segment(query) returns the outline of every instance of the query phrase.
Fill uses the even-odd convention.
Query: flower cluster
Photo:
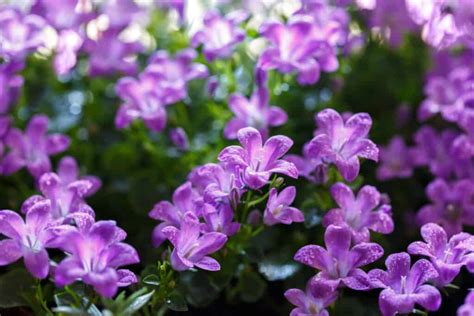
[[[20,209],[25,216],[25,221],[16,211],[0,210],[0,233],[7,238],[0,241],[0,265],[8,265],[22,258],[28,271],[36,278],[43,279],[51,274],[57,286],[63,287],[79,280],[90,285],[102,296],[111,297],[115,295],[118,288],[137,282],[137,277],[130,270],[118,268],[139,262],[138,254],[133,247],[122,242],[127,234],[116,225],[115,221],[95,221],[95,214],[91,207],[86,204],[84,197],[93,194],[100,186],[99,179],[92,176],[78,177],[78,168],[74,158],[66,157],[59,162],[58,173],[46,172],[39,179],[39,187],[42,195],[35,195],[26,200]],[[47,249],[61,249],[65,253],[62,261],[57,264],[49,258]]]
[[[223,149],[218,157],[219,164],[211,163],[195,168],[188,176],[188,181],[176,189],[173,195],[172,202],[164,201],[157,203],[149,214],[150,217],[161,222],[154,230],[152,238],[154,246],[159,246],[166,238],[174,245],[170,260],[174,269],[180,271],[195,267],[213,271],[221,269],[219,263],[209,255],[221,249],[229,237],[237,233],[242,223],[247,222],[246,214],[240,217],[241,222],[237,222],[237,210],[244,194],[251,194],[251,190],[259,190],[271,183],[270,177],[274,174],[282,174],[294,179],[299,176],[295,166],[282,158],[292,145],[292,140],[285,136],[272,136],[264,144],[260,132],[248,126],[238,131],[237,136],[241,146],[229,146]],[[268,195],[268,199],[264,214],[265,225],[288,224],[304,221],[302,212],[292,206],[296,193],[295,187],[287,187],[279,193],[275,187],[270,187]],[[247,212],[250,206],[248,204],[244,206]]]
[[[472,8],[472,3],[468,0],[446,1],[448,0],[434,1],[428,1],[406,0],[407,9],[414,22],[423,26],[422,35],[424,40],[431,45],[438,48],[443,48],[451,46],[455,44],[462,43],[468,45],[472,45],[473,37],[473,26],[472,22],[474,15]]]
[[[166,51],[158,51],[150,58],[149,63],[145,70],[140,74],[138,78],[126,77],[120,79],[116,85],[116,93],[124,102],[119,108],[115,118],[115,124],[117,128],[125,128],[131,124],[135,119],[141,119],[150,130],[157,132],[162,131],[166,125],[166,106],[183,100],[187,95],[186,89],[188,81],[198,78],[206,77],[208,73],[207,69],[204,65],[192,62],[196,57],[196,52],[190,48],[177,53],[174,57],[170,57]]]

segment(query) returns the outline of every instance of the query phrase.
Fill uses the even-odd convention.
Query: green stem
[[[256,200],[253,201],[248,204],[248,208],[252,207],[256,205],[257,205],[262,202],[266,199],[267,199],[268,195],[269,195],[269,191],[266,193],[261,197]]]

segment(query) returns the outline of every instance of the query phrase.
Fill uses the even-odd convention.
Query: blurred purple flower
[[[452,155],[451,148],[454,141],[459,134],[458,132],[450,129],[446,129],[439,133],[429,126],[423,126],[414,134],[414,140],[416,144],[415,148],[413,150],[413,161],[416,166],[429,166],[431,173],[436,176],[444,178],[449,178],[454,174],[462,177],[466,177],[466,168],[459,168],[465,166],[460,163],[459,157]],[[452,162],[456,160],[456,164]]]
[[[185,214],[180,229],[170,226],[163,229],[163,233],[175,247],[171,255],[171,264],[174,269],[178,271],[187,270],[194,267],[202,268],[203,270],[216,271],[220,270],[220,264],[214,259],[208,255],[216,252],[223,247],[227,240],[227,236],[223,233],[215,232],[200,234],[200,224],[198,219],[193,213],[189,212]]]
[[[31,9],[31,12],[41,16],[53,27],[58,31],[67,30],[73,30],[78,31],[80,26],[84,23],[92,19],[95,15],[87,10],[86,1],[78,0],[37,0]]]
[[[304,215],[299,209],[289,206],[293,203],[296,196],[296,189],[294,186],[290,186],[283,189],[279,194],[276,188],[272,188],[269,193],[267,204],[264,213],[264,223],[269,226],[275,225],[280,223],[288,225],[294,222],[304,222]]]
[[[131,22],[138,21],[142,21],[147,18],[146,12],[132,0],[107,0],[101,7],[102,11],[108,18],[109,28],[117,30],[122,30],[128,26]]]
[[[385,289],[380,293],[379,300],[379,306],[383,316],[392,316],[399,314],[411,313],[416,303],[430,311],[436,311],[440,307],[441,301],[441,296],[439,292],[435,287],[425,284],[427,281],[435,279],[438,275],[437,271],[428,260],[423,259],[419,260],[410,268],[410,256],[405,252],[389,255],[385,263],[388,271],[376,269],[370,271],[369,276],[373,287]]]
[[[185,22],[184,21],[185,15],[186,0],[155,0],[155,3],[159,6],[165,9],[171,9],[175,10],[178,14],[181,23]]]
[[[324,217],[323,222],[323,226],[335,225],[348,227],[351,231],[354,244],[370,241],[370,230],[384,234],[390,234],[394,228],[394,224],[391,215],[391,206],[387,204],[383,204],[381,200],[381,195],[375,187],[367,185],[362,187],[359,191],[356,198],[348,186],[341,182],[334,184],[331,188],[331,194],[340,208],[331,209]]]
[[[225,138],[232,139],[237,138],[237,132],[241,129],[247,127],[255,127],[261,134],[265,140],[268,136],[268,131],[269,127],[279,126],[284,124],[288,118],[284,110],[278,107],[269,105],[269,93],[267,87],[258,87],[249,100],[237,92],[231,95],[228,101],[229,107],[235,116],[226,125],[224,131]]]
[[[318,31],[327,41],[333,45],[337,45],[341,46],[349,43],[348,42],[350,17],[348,11],[343,8],[331,5],[330,1],[324,0],[301,0],[301,8],[293,15],[307,15],[313,17],[313,24],[317,27]]]
[[[262,137],[259,131],[251,127],[240,129],[237,135],[239,141],[242,146],[228,146],[221,151],[218,157],[219,161],[224,162],[242,169],[242,181],[249,187],[253,189],[258,189],[267,184],[272,174],[277,173],[286,175],[292,178],[298,178],[298,171],[293,164],[285,160],[281,159],[292,146],[293,142],[290,138],[280,135],[271,137],[262,145]]]
[[[466,296],[464,304],[459,307],[457,311],[457,316],[471,316],[473,315],[474,307],[474,291],[471,290]]]
[[[428,257],[438,273],[438,277],[432,280],[437,287],[444,287],[451,283],[460,272],[460,269],[467,263],[469,259],[474,260],[474,253],[469,254],[466,248],[461,246],[462,242],[473,237],[469,234],[464,232],[454,235],[448,240],[447,234],[442,227],[434,223],[427,223],[421,229],[421,233],[422,237],[425,242],[418,241],[411,243],[408,247],[408,252],[413,255],[419,255]]]
[[[53,64],[56,74],[60,75],[64,75],[68,73],[76,65],[77,59],[77,55],[84,41],[83,37],[80,34],[73,30],[62,30],[58,35],[58,43],[56,49],[56,54],[54,57]]]
[[[202,204],[199,200],[199,196],[192,187],[190,182],[186,182],[175,190],[172,197],[172,203],[165,201],[161,201],[154,205],[153,209],[149,213],[149,217],[163,222],[158,225],[155,228],[152,235],[152,241],[154,246],[157,247],[166,239],[162,231],[164,227],[171,226],[180,227],[185,214],[190,212],[196,215],[201,215],[201,208]]]
[[[463,225],[474,226],[474,184],[473,180],[465,179],[454,181],[450,183],[441,178],[437,178],[428,185],[426,189],[426,194],[432,203],[423,207],[417,213],[417,218],[420,224],[424,224],[432,222],[441,225],[449,237],[462,231]]]
[[[440,49],[452,46],[459,43],[465,43],[471,46],[474,40],[474,27],[472,22],[474,18],[474,11],[471,0],[446,1],[448,0],[430,1],[406,0],[408,11],[412,19],[418,24],[423,26],[422,36],[425,41],[436,48]]]
[[[197,63],[193,63],[193,61],[197,56],[196,52],[192,49],[186,49],[177,53],[174,58],[171,58],[166,51],[162,50],[155,53],[150,59],[149,63],[144,72],[146,74],[152,74],[155,79],[155,87],[159,92],[160,98],[164,105],[175,103],[183,99],[187,96],[187,85],[188,81],[199,78],[203,78],[208,76],[208,70],[203,64]]]
[[[17,74],[24,66],[23,62],[11,61],[0,65],[0,115],[8,113],[11,106],[16,102],[19,95],[20,89],[23,85],[23,77]]]
[[[359,268],[376,261],[383,255],[383,248],[379,245],[375,243],[360,243],[351,248],[351,230],[346,227],[331,225],[326,229],[324,237],[326,249],[318,245],[308,245],[303,247],[295,254],[294,259],[299,262],[321,271],[315,276],[332,287],[334,290],[338,287],[344,285],[355,290],[369,290],[371,287],[367,274]]]
[[[315,136],[308,145],[308,152],[314,159],[322,159],[323,162],[334,163],[346,181],[353,181],[358,176],[360,166],[359,157],[369,159],[374,161],[378,161],[379,150],[375,144],[370,140],[367,137],[372,124],[372,118],[366,113],[358,113],[353,115],[344,122],[340,114],[331,109],[325,109],[317,114],[316,119],[318,128]]]
[[[90,76],[108,76],[118,73],[128,75],[136,75],[138,68],[136,61],[130,58],[143,50],[143,47],[141,43],[137,41],[133,42],[124,42],[119,39],[119,31],[113,29],[109,29],[100,33],[97,41],[89,40],[85,42],[84,47],[89,54],[89,72]]]
[[[49,257],[46,248],[50,248],[56,236],[50,229],[52,219],[50,213],[50,205],[48,201],[42,201],[31,206],[26,214],[25,222],[16,212],[8,210],[0,210],[0,233],[8,238],[0,241],[0,266],[7,265],[12,263],[23,257],[26,268],[35,278],[43,279],[47,277],[49,270]]]
[[[369,14],[369,23],[371,27],[378,27],[383,35],[392,47],[396,47],[401,44],[405,35],[410,32],[416,31],[417,27],[408,14],[405,2],[405,0],[396,0],[384,1],[380,0],[376,2],[374,10]]]
[[[119,80],[115,88],[117,94],[124,102],[117,111],[115,119],[115,125],[119,130],[127,127],[135,120],[139,118],[143,120],[146,126],[153,131],[158,132],[162,131],[165,127],[167,118],[166,111],[160,97],[158,89],[156,87],[156,77],[149,73],[142,73],[137,79],[130,77],[125,77]]]
[[[240,228],[240,224],[233,221],[234,213],[230,205],[225,204],[221,205],[217,208],[209,204],[205,204],[203,210],[203,217],[206,223],[201,226],[201,230],[206,233],[207,232],[217,232],[222,233],[228,236],[234,235]]]
[[[184,129],[180,127],[169,130],[171,131],[170,132],[170,138],[173,144],[179,149],[183,151],[187,151],[189,148],[189,143],[187,135]]]
[[[328,72],[335,71],[338,67],[338,60],[337,60],[334,47],[326,40],[324,35],[319,32],[315,26],[312,18],[308,16],[297,15],[290,18],[289,22],[285,25],[279,22],[269,22],[262,25],[260,33],[273,44],[263,52],[259,59],[258,64],[263,70],[276,69],[282,73],[289,73],[298,72],[297,81],[303,85],[312,84],[318,81],[321,70]]]
[[[245,33],[238,25],[245,21],[248,15],[243,11],[235,11],[230,13],[225,16],[221,16],[217,11],[208,11],[203,19],[204,27],[193,35],[191,39],[191,47],[197,47],[202,44],[205,58],[210,62],[216,59],[228,58],[232,53],[236,45],[245,39]]]
[[[43,30],[46,25],[45,21],[40,16],[32,14],[25,15],[19,11],[4,6],[0,11],[0,57],[7,59],[12,59],[21,60],[29,53],[35,50],[43,44],[44,39],[43,34]]]
[[[51,170],[51,164],[49,156],[65,151],[71,142],[67,136],[60,134],[55,134],[47,135],[48,119],[45,115],[36,115],[32,117],[27,126],[24,133],[15,128],[11,129],[5,137],[5,143],[10,149],[2,161],[2,171],[6,176],[14,173],[20,169],[26,166],[28,170],[35,178],[39,178],[42,174]]]
[[[466,65],[455,68],[446,75],[442,76],[430,76],[425,86],[424,91],[427,97],[421,104],[418,110],[418,120],[424,121],[440,112],[445,120],[452,122],[458,121],[463,115],[465,109],[470,107],[469,102],[472,102],[474,91],[474,71]]]
[[[338,296],[338,292],[333,289],[333,288],[317,279],[312,278],[308,281],[305,292],[299,289],[289,289],[284,294],[289,302],[296,306],[291,312],[289,316],[329,316],[329,312],[325,309],[336,300]]]
[[[402,137],[398,136],[394,136],[386,147],[381,147],[379,156],[380,160],[380,165],[377,170],[377,179],[381,181],[389,180],[395,178],[408,178],[412,176],[413,172],[413,157],[414,151],[407,147]]]

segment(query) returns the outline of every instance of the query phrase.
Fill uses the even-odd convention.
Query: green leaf
[[[152,275],[148,275],[142,279],[142,282],[145,284],[153,286],[159,286],[160,284],[160,280],[158,276],[154,274],[150,274]]]
[[[23,296],[24,295],[31,291],[34,285],[34,279],[26,270],[22,269],[17,269],[8,272],[0,277],[0,308],[9,308],[29,305]]]
[[[153,295],[155,291],[153,290],[152,292],[146,293],[135,298],[134,298],[124,311],[124,314],[128,314],[132,315],[133,314],[139,310],[150,300]]]

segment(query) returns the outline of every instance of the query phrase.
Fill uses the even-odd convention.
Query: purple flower
[[[380,148],[380,165],[377,170],[377,180],[383,181],[395,178],[408,178],[412,176],[413,172],[413,151],[407,147],[402,137],[398,136],[394,136],[389,142],[388,146]]]
[[[137,69],[138,67],[135,61],[130,58],[143,50],[143,46],[138,41],[132,42],[124,42],[119,39],[119,31],[113,29],[109,29],[100,34],[97,41],[88,40],[85,44],[85,48],[89,55],[89,74],[92,76],[106,76],[118,73],[129,75],[133,75],[137,73]]]
[[[65,75],[76,65],[77,59],[77,55],[79,51],[83,44],[84,40],[82,36],[77,32],[73,30],[64,30],[59,33],[58,38],[58,43],[56,49],[56,54],[53,61],[54,69],[57,75]]]
[[[465,65],[454,68],[446,75],[430,76],[425,86],[424,91],[427,97],[421,104],[418,110],[418,120],[424,121],[440,112],[445,120],[453,122],[457,122],[461,117],[466,109],[469,108],[469,100],[472,100],[472,95],[474,92],[474,71]]]
[[[126,269],[118,269],[119,267],[139,262],[139,257],[135,249],[131,246],[122,242],[126,238],[126,233],[115,225],[117,224],[113,221],[100,221],[93,224],[89,229],[80,231],[73,230],[62,235],[62,241],[59,246],[69,254],[63,261],[61,261],[55,270],[55,282],[57,286],[66,286],[78,280],[90,285],[101,295],[105,297],[113,297],[116,293],[119,287],[123,287],[137,282],[137,278],[134,273]]]
[[[348,186],[342,183],[336,183],[331,188],[331,194],[339,207],[331,210],[324,216],[323,224],[325,227],[332,225],[345,226],[349,228],[352,234],[354,244],[370,241],[370,230],[384,234],[390,234],[394,228],[394,224],[391,215],[391,206],[386,204],[382,204],[381,195],[375,187],[367,185],[361,188],[356,197]]]
[[[469,233],[460,233],[452,236],[449,240],[446,233],[443,228],[436,224],[432,223],[428,223],[421,228],[421,234],[425,242],[418,241],[410,244],[408,248],[408,252],[413,255],[420,255],[428,257],[439,275],[433,281],[437,287],[443,287],[451,283],[459,273],[461,268],[466,264],[469,258],[467,249],[461,246],[462,242],[472,237]],[[469,257],[474,259],[474,253]]]
[[[317,279],[310,279],[307,284],[305,293],[299,289],[290,289],[285,292],[285,296],[289,302],[296,306],[291,312],[289,316],[330,316],[326,308],[336,300],[338,296],[338,292],[323,282]]]
[[[176,128],[175,128],[170,131],[170,138],[173,144],[179,149],[183,151],[187,151],[189,148],[189,143],[187,135],[184,129],[180,127]]]
[[[472,313],[474,310],[474,291],[471,290],[467,296],[466,296],[464,304],[458,308],[457,312],[457,316],[471,316],[474,314]]]
[[[407,7],[411,17],[417,24],[423,25],[422,35],[424,40],[431,45],[440,49],[451,46],[460,42],[470,45],[474,39],[472,22],[474,14],[471,1],[448,1],[444,0],[436,1],[428,1],[406,0]]]
[[[328,165],[324,163],[320,158],[313,158],[308,151],[309,143],[306,143],[303,148],[303,154],[302,156],[291,154],[285,156],[285,160],[293,163],[296,167],[298,169],[299,175],[304,177],[308,180],[312,182],[317,184],[321,184],[327,182],[328,178]]]
[[[334,47],[325,39],[325,35],[318,30],[315,25],[312,18],[308,16],[298,15],[290,18],[289,22],[285,25],[278,22],[268,22],[261,27],[260,33],[273,44],[263,52],[259,59],[258,64],[263,70],[276,69],[282,73],[298,73],[298,82],[303,85],[315,83],[319,78],[321,70],[328,72],[335,71],[338,67],[338,62],[336,56]]]
[[[16,212],[8,210],[0,210],[0,233],[8,238],[0,241],[0,266],[7,265],[12,263],[23,257],[25,265],[29,272],[36,278],[42,279],[47,277],[49,270],[49,257],[46,248],[50,248],[56,235],[49,229],[51,225],[50,206],[49,201],[42,201],[30,206],[26,215],[26,222]]]
[[[51,170],[51,164],[49,156],[65,151],[71,142],[67,136],[60,134],[56,134],[46,135],[48,124],[48,118],[44,115],[36,115],[29,121],[24,134],[19,130],[15,128],[11,129],[5,138],[5,144],[9,147],[9,151],[2,161],[2,170],[5,175],[9,175],[14,173],[26,165],[28,170],[35,178],[39,178],[42,174]]]
[[[203,29],[195,33],[191,39],[191,46],[196,47],[202,44],[205,58],[210,62],[216,59],[228,58],[232,53],[236,45],[245,39],[245,33],[238,25],[242,23],[247,18],[247,14],[242,11],[236,11],[230,13],[224,17],[215,11],[208,11],[205,16],[203,21],[204,25]]]
[[[5,114],[10,110],[11,105],[15,103],[19,95],[20,89],[23,85],[23,77],[15,73],[21,70],[24,66],[23,62],[11,61],[12,62],[1,64],[0,67],[0,114]]]
[[[288,137],[280,135],[270,137],[262,146],[262,136],[257,130],[251,127],[240,129],[237,135],[239,141],[242,146],[229,146],[223,149],[218,157],[219,160],[241,168],[243,175],[243,182],[249,187],[253,189],[258,189],[267,184],[272,174],[277,173],[286,175],[292,178],[298,178],[298,172],[295,166],[291,163],[285,160],[279,158],[283,157],[293,144],[293,141]]]
[[[318,245],[308,245],[301,248],[294,256],[294,260],[319,270],[321,271],[315,276],[328,284],[334,289],[343,285],[355,290],[367,290],[371,288],[367,275],[360,267],[371,263],[379,259],[383,254],[383,248],[379,245],[375,243],[360,243],[351,248],[351,232],[349,228],[345,227],[331,225],[326,230],[324,237],[326,249]]]
[[[101,184],[100,180],[96,177],[92,176],[86,176],[82,178],[78,178],[78,167],[76,161],[71,157],[63,157],[59,163],[57,174],[52,172],[45,173],[40,177],[38,182],[39,188],[44,197],[50,201],[51,207],[51,214],[54,219],[68,219],[72,213],[87,213],[94,218],[94,213],[90,207],[85,203],[84,198],[93,194],[100,188]],[[33,196],[29,199],[33,202],[41,198],[37,196]]]
[[[415,165],[420,166],[429,166],[431,173],[436,176],[444,178],[450,178],[453,174],[461,178],[463,178],[471,174],[468,165],[469,161],[465,161],[452,152],[454,140],[459,136],[458,132],[450,129],[446,129],[439,133],[429,126],[422,126],[416,133],[414,137],[416,146],[413,150],[413,160]],[[456,160],[456,164],[452,162]]]
[[[333,45],[344,45],[348,43],[350,16],[347,10],[330,4],[327,0],[301,0],[301,9],[296,12],[295,15],[299,14],[312,16],[313,22],[317,28],[319,33]]]
[[[185,214],[191,212],[196,215],[200,215],[200,211],[202,203],[198,200],[199,196],[193,189],[190,182],[186,182],[175,190],[172,197],[172,203],[165,201],[161,201],[155,205],[149,213],[149,217],[163,222],[155,227],[152,236],[153,246],[158,247],[166,238],[162,232],[163,228],[170,226],[180,227]]]
[[[196,168],[189,174],[188,179],[203,197],[205,202],[216,205],[221,204],[231,204],[233,199],[238,201],[243,192],[243,184],[242,184],[236,168],[226,164],[218,164],[210,163]]]
[[[135,120],[139,118],[143,120],[146,126],[153,131],[158,132],[162,131],[165,127],[167,118],[165,109],[156,86],[156,79],[155,75],[148,73],[142,73],[138,80],[131,77],[127,77],[120,79],[116,85],[116,93],[124,102],[117,112],[115,119],[115,124],[117,128],[122,129],[127,127]]]
[[[290,206],[293,202],[295,198],[296,194],[296,189],[293,185],[282,190],[279,194],[276,188],[272,188],[270,191],[269,196],[266,207],[264,213],[264,223],[269,226],[271,226],[280,223],[288,225],[294,222],[304,222],[304,216],[302,212],[298,209]]]
[[[268,136],[268,128],[271,127],[283,125],[288,119],[287,115],[284,110],[278,107],[269,105],[269,95],[267,87],[258,87],[249,100],[240,94],[236,93],[232,94],[229,99],[229,107],[235,116],[226,125],[224,131],[225,138],[232,139],[237,138],[237,132],[241,129],[247,127],[255,127],[261,134],[265,140]]]
[[[201,230],[204,232],[217,232],[222,233],[228,236],[234,235],[240,228],[240,224],[233,221],[234,213],[230,205],[224,204],[216,208],[209,204],[205,204],[203,210],[203,217],[206,223],[201,226]]]
[[[92,19],[95,15],[90,12],[87,12],[87,5],[81,4],[81,0],[37,0],[30,11],[41,16],[52,26],[57,30],[61,31],[69,29],[78,31],[80,26],[84,23]]]
[[[193,62],[197,54],[193,49],[186,49],[177,53],[174,58],[170,58],[167,52],[163,50],[156,52],[150,59],[150,63],[146,68],[144,73],[152,74],[155,79],[155,84],[154,89],[158,89],[161,101],[166,105],[178,102],[187,96],[187,83],[194,79],[208,77],[208,69],[202,64]]]
[[[43,44],[43,30],[46,25],[45,21],[39,16],[32,14],[24,15],[19,11],[12,9],[4,8],[0,10],[0,56],[7,59],[14,59],[21,60],[29,53],[37,49],[41,45]]]
[[[227,236],[223,233],[215,232],[200,234],[200,224],[198,219],[192,212],[187,212],[184,217],[180,229],[170,226],[163,229],[163,233],[175,247],[172,252],[171,257],[171,264],[174,269],[178,271],[187,270],[194,267],[202,268],[203,270],[216,271],[220,270],[220,264],[214,259],[208,255],[216,252],[223,247],[227,240]]]
[[[431,182],[426,189],[426,193],[432,204],[422,207],[417,214],[417,218],[420,224],[424,224],[432,222],[441,225],[449,237],[462,231],[462,225],[474,225],[474,181],[467,179],[460,180],[449,183],[442,179],[438,178]]]
[[[131,22],[146,19],[145,11],[141,8],[132,0],[107,0],[101,8],[103,13],[108,17],[109,27],[110,28],[118,30],[122,30],[128,26]]]
[[[155,0],[155,3],[161,7],[168,10],[172,9],[176,11],[178,14],[181,23],[185,22],[184,21],[185,16],[185,12],[186,0]]]
[[[418,260],[410,269],[410,256],[405,252],[389,255],[385,263],[388,271],[376,269],[370,271],[369,273],[371,284],[375,287],[385,289],[380,293],[379,300],[379,306],[381,311],[384,316],[392,316],[396,314],[400,314],[411,313],[416,303],[430,311],[435,311],[440,307],[441,301],[441,296],[438,290],[434,287],[424,283],[437,277],[438,273],[429,261],[424,259]]]
[[[378,27],[384,37],[388,38],[389,44],[393,47],[398,47],[402,42],[405,34],[416,30],[417,28],[415,24],[410,17],[405,4],[405,0],[379,1],[377,1],[374,9],[371,13],[369,23],[371,27]]]
[[[359,157],[369,159],[374,161],[378,161],[379,150],[373,142],[367,138],[372,122],[371,117],[366,113],[362,113],[354,114],[344,122],[340,114],[331,109],[325,109],[317,114],[316,118],[318,129],[315,136],[308,145],[308,153],[316,159],[322,159],[322,161],[335,164],[346,181],[353,181],[358,176],[360,166]]]

